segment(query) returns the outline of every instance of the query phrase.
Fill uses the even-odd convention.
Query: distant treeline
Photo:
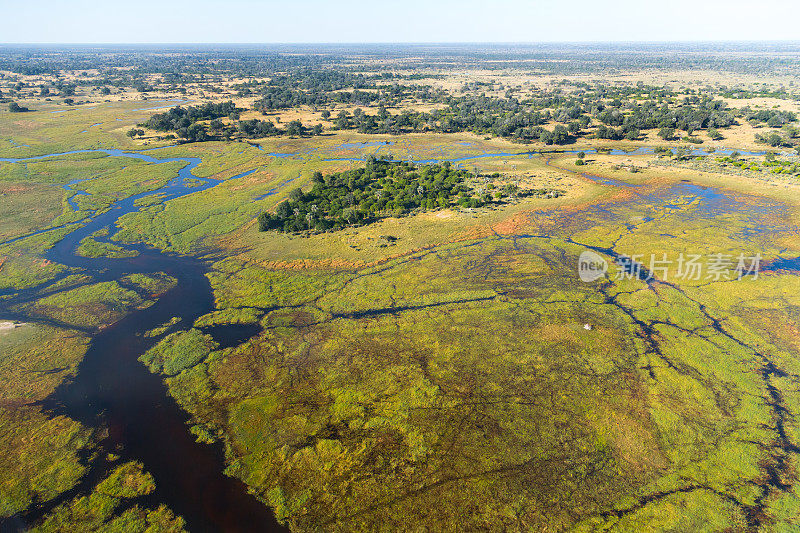
[[[365,106],[380,102],[386,105],[396,105],[408,98],[415,98],[421,101],[432,102],[442,98],[443,93],[434,91],[429,87],[410,88],[404,85],[393,84],[373,91],[368,91],[356,89],[332,92],[316,91],[303,91],[291,88],[267,86],[258,91],[263,96],[253,104],[254,109],[266,112],[297,107],[304,105],[315,107],[321,107],[336,104],[343,104]],[[239,95],[247,95],[242,90]]]
[[[436,101],[444,97],[444,91],[436,90],[426,85],[400,85],[395,80],[411,78],[413,74],[405,77],[389,73],[370,76],[332,70],[316,71],[303,70],[295,73],[271,77],[270,81],[252,82],[236,86],[239,96],[257,95],[262,97],[254,103],[254,109],[266,112],[306,105],[314,107],[323,107],[339,103],[343,104],[365,106],[380,103],[387,105],[395,105],[406,99],[414,99],[426,102]],[[384,83],[391,80],[396,82],[391,84]],[[419,74],[417,80],[425,77]]]
[[[299,120],[289,122],[285,129],[278,128],[271,122],[254,119],[250,120],[238,120],[243,109],[236,108],[232,101],[220,103],[208,103],[200,106],[174,107],[163,113],[156,114],[141,125],[160,132],[175,132],[180,138],[194,142],[213,140],[241,138],[258,138],[285,134],[295,136],[307,134],[318,135],[322,133],[322,127],[318,125],[308,130]],[[232,122],[228,123],[222,122],[221,118],[227,118]]]
[[[498,70],[514,69],[531,75],[552,74],[561,75],[651,70],[670,72],[681,70],[708,70],[739,73],[800,75],[800,61],[796,43],[640,43],[574,44],[567,46],[553,44],[437,45],[394,44],[390,47],[383,45],[238,45],[177,45],[159,46],[101,45],[64,47],[51,45],[29,46],[5,45],[0,53],[0,70],[27,75],[58,74],[64,71],[85,71],[97,69],[112,78],[118,74],[132,77],[155,74],[166,76],[173,73],[208,76],[266,77],[281,73],[331,69],[369,71],[375,76],[387,75],[394,79],[414,79],[415,74],[398,74],[412,69],[424,77],[437,77],[442,71],[471,69]]]
[[[383,105],[378,106],[375,114],[368,114],[358,107],[351,113],[343,109],[334,118],[326,109],[321,116],[331,121],[336,129],[357,131],[368,134],[398,134],[414,132],[435,132],[448,133],[465,132],[502,137],[522,142],[538,141],[547,144],[564,144],[572,142],[578,137],[592,137],[606,139],[637,139],[644,130],[660,129],[664,131],[684,130],[688,136],[699,130],[715,131],[736,124],[736,116],[723,102],[706,98],[688,99],[677,105],[649,100],[637,102],[616,99],[610,102],[601,99],[576,96],[519,101],[515,98],[494,98],[468,95],[446,98],[447,107],[426,112],[406,111],[394,115]],[[194,107],[175,107],[164,113],[153,115],[144,125],[157,131],[172,131],[182,138],[193,141],[241,137],[252,138],[280,135],[322,134],[322,127],[307,128],[297,120],[280,129],[270,121],[254,120],[238,121],[240,110],[231,102]],[[765,110],[745,115],[747,120],[781,125],[797,119],[790,113],[773,110]],[[593,132],[586,131],[592,124],[597,126]],[[221,117],[230,119],[229,123],[221,122]]]
[[[227,117],[233,120],[238,119],[240,112],[245,110],[237,108],[232,101],[220,103],[207,103],[200,106],[192,106],[186,107],[176,106],[163,113],[153,114],[144,125],[153,130],[163,132],[174,131],[181,137],[187,138],[192,137],[197,137],[197,129],[204,129],[196,122]]]
[[[724,89],[720,92],[720,96],[724,98],[737,99],[771,98],[793,100],[800,100],[800,95],[791,93],[784,88],[774,90],[764,89],[752,90],[739,88],[737,89]]]
[[[355,129],[362,133],[398,133],[428,131],[450,133],[470,131],[479,134],[487,134],[525,142],[538,141],[547,144],[567,144],[580,136],[607,139],[638,139],[643,130],[669,128],[687,131],[688,136],[700,129],[726,128],[736,123],[735,115],[729,110],[724,102],[705,98],[690,99],[672,107],[667,101],[622,101],[618,99],[608,102],[601,98],[577,95],[524,100],[469,95],[446,98],[447,108],[425,112],[406,111],[394,116],[381,106],[375,115],[368,115],[358,109],[352,114],[342,110],[333,121],[337,129]],[[592,135],[585,130],[593,124],[598,126]],[[543,127],[549,123],[556,123],[552,128]]]
[[[731,109],[724,101],[688,90],[681,95],[665,88],[645,85],[618,86],[575,84],[572,91],[564,91],[562,87],[519,98],[511,88],[502,97],[479,94],[448,95],[424,86],[409,94],[407,87],[394,85],[364,90],[357,87],[370,87],[374,78],[330,72],[281,77],[269,82],[251,84],[262,96],[253,106],[263,112],[300,106],[323,107],[322,118],[339,130],[354,130],[367,134],[399,134],[415,132],[459,133],[464,132],[501,137],[523,143],[534,142],[561,145],[573,142],[578,138],[593,138],[613,140],[637,140],[647,131],[657,130],[663,139],[672,140],[678,131],[685,132],[685,138],[696,141],[695,132],[705,131],[711,139],[723,139],[719,131],[745,120],[756,126],[781,127],[797,121],[795,113],[774,109]],[[231,102],[186,108],[178,107],[152,117],[145,125],[157,131],[173,131],[181,138],[192,141],[289,135],[322,134],[321,124],[309,129],[297,120],[282,128],[268,120],[238,121],[240,110]],[[392,114],[389,103],[413,97],[414,101],[441,104],[440,108],[424,111],[407,110]],[[330,109],[341,103],[362,105],[376,110],[371,114],[358,107],[354,111],[340,110],[334,117]]]

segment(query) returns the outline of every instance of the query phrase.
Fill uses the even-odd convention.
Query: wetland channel
[[[23,159],[0,159],[7,162],[22,162],[78,153],[102,152],[114,157],[132,157],[156,164],[179,161],[185,163],[176,177],[161,188],[117,201],[107,212],[90,214],[46,253],[47,260],[88,272],[96,281],[115,280],[133,273],[164,273],[175,278],[177,285],[159,297],[152,306],[129,314],[114,324],[96,333],[74,379],[64,383],[45,401],[45,408],[54,415],[64,415],[91,427],[107,427],[107,436],[99,443],[102,451],[119,455],[126,460],[139,460],[155,479],[157,489],[141,503],[164,503],[186,520],[189,531],[284,531],[268,507],[249,494],[244,483],[223,474],[225,467],[223,446],[198,443],[188,429],[189,417],[168,394],[161,376],[150,372],[137,358],[158,341],[142,334],[179,316],[182,324],[192,324],[197,318],[214,310],[214,298],[206,273],[209,264],[201,259],[164,253],[142,245],[124,245],[139,254],[128,258],[86,258],[75,253],[83,239],[107,227],[111,232],[98,240],[108,242],[117,230],[116,223],[121,216],[139,210],[137,199],[158,194],[161,202],[207,190],[223,182],[219,180],[194,176],[191,171],[201,163],[200,159],[187,157],[158,159],[144,153],[124,152],[120,150],[82,150]],[[38,520],[57,505],[92,488],[105,472],[91,471],[77,487],[53,501],[42,503],[27,514],[0,525],[0,530],[20,530]],[[233,326],[230,332],[219,326],[210,332],[222,346],[234,345],[259,332]],[[686,184],[676,193],[692,194],[721,208],[719,191]],[[21,300],[33,299],[42,286],[19,292],[0,307],[2,312]],[[775,266],[796,271],[800,265],[796,259],[784,260]],[[512,155],[500,153],[479,155],[483,157]],[[50,228],[6,242],[56,229]],[[249,171],[229,179],[244,177],[254,171]],[[599,183],[617,185],[597,177]]]

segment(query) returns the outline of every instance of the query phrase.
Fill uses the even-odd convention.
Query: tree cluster
[[[306,194],[299,188],[292,191],[287,200],[278,204],[275,213],[262,213],[258,218],[260,231],[275,230],[283,232],[322,231],[341,228],[352,225],[363,225],[383,216],[401,216],[417,209],[437,209],[457,205],[464,207],[479,207],[491,199],[487,196],[483,198],[473,197],[473,191],[464,181],[473,176],[468,171],[453,168],[448,161],[440,165],[427,165],[418,167],[408,162],[397,162],[371,157],[363,168],[323,176],[319,171],[313,175],[314,186]]]
[[[198,142],[210,140],[229,140],[237,138],[260,138],[285,134],[290,136],[319,135],[323,134],[323,127],[319,124],[307,129],[299,120],[290,121],[283,130],[271,122],[256,119],[246,120],[238,120],[239,114],[243,110],[235,107],[231,101],[217,104],[208,103],[198,107],[175,107],[164,113],[154,115],[143,125],[158,131],[173,131],[181,138],[191,142]],[[220,119],[225,116],[233,121],[227,124]]]
[[[153,130],[164,132],[173,131],[183,138],[194,141],[200,141],[207,140],[208,134],[204,126],[197,123],[201,121],[217,119],[224,117],[228,117],[232,119],[237,119],[242,109],[236,108],[232,101],[218,103],[207,103],[200,106],[192,106],[186,107],[176,106],[163,113],[154,114],[144,125]]]
[[[741,109],[745,116],[746,120],[754,125],[759,125],[763,124],[769,127],[778,128],[790,123],[797,121],[797,115],[793,112],[774,109],[764,109],[753,111],[748,107]]]
[[[9,103],[9,111],[12,113],[28,112],[30,109],[26,107],[21,106],[16,102],[13,101]]]

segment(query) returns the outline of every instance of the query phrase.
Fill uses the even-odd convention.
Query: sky
[[[800,0],[788,0],[452,0],[292,0],[283,1],[265,0],[144,0],[126,1],[0,0],[0,43],[276,43],[439,42],[563,42],[586,41],[715,41],[800,40]]]

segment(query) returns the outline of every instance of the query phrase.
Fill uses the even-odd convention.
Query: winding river
[[[44,403],[52,413],[68,416],[90,427],[105,426],[110,430],[100,446],[104,451],[120,455],[123,459],[141,461],[155,479],[157,489],[144,503],[164,503],[186,519],[190,531],[283,531],[268,507],[249,494],[243,483],[222,473],[225,465],[222,445],[198,444],[187,428],[188,416],[168,394],[161,377],[150,372],[137,358],[157,341],[141,334],[177,316],[190,325],[198,317],[214,310],[214,298],[206,274],[208,265],[200,259],[163,253],[142,245],[125,246],[139,253],[135,257],[116,259],[83,257],[75,254],[81,240],[104,228],[110,228],[110,234],[102,240],[108,241],[117,230],[116,223],[121,216],[139,210],[136,201],[147,196],[160,195],[162,202],[203,191],[219,185],[223,181],[194,176],[191,171],[202,161],[197,158],[156,158],[143,152],[135,153],[118,150],[82,150],[23,159],[0,159],[7,162],[23,162],[79,153],[101,152],[113,157],[135,158],[154,164],[179,161],[185,163],[176,177],[161,188],[118,201],[106,212],[91,215],[46,253],[47,260],[85,270],[97,281],[116,280],[127,274],[165,272],[179,282],[147,309],[134,312],[95,335],[74,379],[61,385]],[[20,529],[37,520],[59,503],[91,487],[105,472],[92,470],[79,486],[55,501],[44,504],[8,524],[11,530]],[[227,330],[223,327],[211,332],[222,346],[240,343],[243,336],[254,335],[257,331],[242,332],[233,327]],[[682,191],[709,200],[714,192],[684,183]],[[21,292],[3,306],[32,298],[41,287],[35,287]],[[785,260],[781,267],[798,269],[798,260]],[[527,155],[498,153],[475,156],[482,157]],[[599,182],[615,186],[622,184],[596,178]],[[455,164],[475,157],[451,159]],[[230,179],[238,179],[254,171],[250,171]]]
[[[154,163],[181,161],[186,163],[177,176],[160,189],[140,194],[118,201],[107,211],[92,218],[59,241],[45,254],[48,260],[76,268],[86,269],[96,281],[115,280],[128,274],[163,272],[177,279],[177,285],[150,307],[133,313],[95,335],[74,379],[63,384],[43,403],[52,413],[68,416],[92,428],[103,423],[110,430],[100,446],[104,451],[120,455],[123,459],[141,461],[156,481],[156,491],[146,498],[151,503],[163,502],[186,519],[189,531],[286,531],[277,522],[268,507],[249,494],[241,481],[224,475],[224,452],[222,446],[197,443],[187,428],[188,417],[168,394],[161,377],[151,373],[137,358],[157,341],[141,335],[178,315],[188,325],[201,315],[214,311],[214,298],[206,274],[207,264],[195,258],[171,255],[143,246],[127,246],[138,252],[137,256],[123,259],[89,258],[76,255],[76,249],[84,238],[103,228],[111,228],[110,238],[117,229],[115,224],[122,215],[137,211],[136,200],[145,196],[162,195],[164,201],[199,192],[218,185],[222,181],[194,176],[191,171],[202,161],[196,158],[155,158],[149,155],[111,150],[86,150],[26,159],[5,159],[1,161],[21,162],[77,153],[102,152],[115,157],[131,157]],[[22,530],[66,498],[74,496],[77,490],[72,490],[57,500],[38,507],[8,524],[10,530]],[[102,475],[102,471],[89,473],[78,489],[91,487]],[[39,286],[23,292],[10,303],[32,296]],[[213,335],[225,346],[225,330],[216,330]],[[234,329],[229,333],[235,337],[239,332]],[[247,176],[250,171],[230,179]]]

